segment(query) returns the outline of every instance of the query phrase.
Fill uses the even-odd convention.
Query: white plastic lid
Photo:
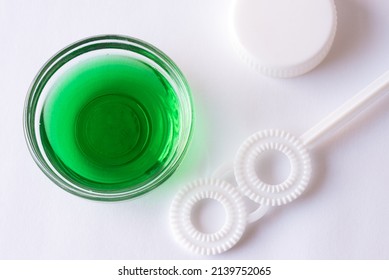
[[[233,42],[240,56],[247,62],[263,74],[274,77],[283,78],[298,76],[310,71],[322,61],[330,50],[336,31],[336,8],[333,0],[236,0],[233,5],[232,14],[232,26]]]

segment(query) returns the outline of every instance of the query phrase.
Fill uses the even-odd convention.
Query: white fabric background
[[[177,259],[200,258],[185,251],[173,240],[168,224],[168,210],[173,196],[182,185],[196,178],[209,176],[222,162],[232,160],[237,149],[243,140],[257,130],[269,128],[281,128],[300,135],[374,79],[389,68],[389,2],[385,0],[336,0],[338,12],[338,30],[333,47],[325,61],[310,73],[297,78],[282,80],[265,78],[240,61],[231,46],[227,21],[230,0],[204,1],[155,0],[91,1],[12,1],[0,0],[0,179],[0,259]],[[196,107],[196,124],[193,142],[183,164],[169,180],[153,192],[136,200],[117,203],[99,203],[79,198],[63,191],[46,178],[33,161],[26,147],[22,126],[22,114],[25,95],[34,76],[46,60],[61,48],[84,37],[109,33],[116,33],[140,38],[153,44],[169,55],[179,66],[186,76],[192,89]],[[308,191],[293,203],[277,209],[258,223],[250,226],[240,243],[231,251],[212,258],[221,259],[389,259],[389,253],[389,148],[389,95],[363,114],[339,133],[317,145],[312,151],[314,174]]]

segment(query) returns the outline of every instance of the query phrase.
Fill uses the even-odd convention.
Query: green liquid
[[[171,158],[177,146],[180,120],[178,99],[173,89],[164,76],[150,66],[136,59],[114,55],[110,55],[90,59],[74,66],[63,75],[51,88],[42,113],[40,131],[44,147],[50,161],[64,177],[92,190],[101,191],[121,190],[147,182],[156,175]]]

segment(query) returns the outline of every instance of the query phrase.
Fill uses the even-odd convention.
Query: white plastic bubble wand
[[[208,255],[218,254],[228,250],[236,244],[244,233],[247,224],[257,221],[266,213],[270,206],[277,206],[289,203],[301,195],[308,185],[311,174],[311,163],[307,148],[328,132],[356,115],[378,98],[389,92],[389,71],[378,78],[343,105],[305,133],[299,138],[285,131],[277,130],[266,130],[257,132],[244,141],[237,153],[233,169],[237,186],[232,185],[224,180],[218,179],[200,179],[188,185],[177,194],[172,203],[170,215],[172,229],[177,241],[190,250],[196,253]],[[290,174],[285,181],[278,184],[269,184],[260,179],[255,170],[255,161],[265,151],[277,151],[287,156],[290,162],[291,168]],[[226,220],[223,226],[217,231],[213,233],[203,233],[194,226],[191,220],[191,213],[194,206],[203,199],[214,199],[222,204],[226,212]],[[256,211],[247,214],[242,194],[260,205]]]

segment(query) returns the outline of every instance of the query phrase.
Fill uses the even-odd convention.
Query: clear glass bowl
[[[24,130],[27,143],[33,158],[44,173],[57,185],[67,191],[78,196],[94,200],[113,201],[134,198],[156,188],[172,174],[181,162],[189,144],[192,132],[193,112],[191,96],[188,84],[184,76],[172,60],[159,50],[147,43],[133,38],[115,35],[106,35],[84,39],[69,46],[57,53],[42,67],[33,81],[27,95],[24,111]],[[131,85],[132,81],[143,80],[137,85],[140,98],[148,98],[148,104],[138,100],[138,93],[128,98],[124,95],[111,94],[116,101],[107,100],[99,103],[98,107],[86,110],[80,107],[80,111],[88,111],[86,124],[80,125],[80,115],[71,114],[88,93],[80,89],[93,87],[97,84],[108,89],[108,84],[116,82]],[[83,75],[82,66],[95,78],[89,82],[78,82],[81,86],[78,93],[66,97],[71,90],[63,90]],[[166,96],[170,96],[169,107],[159,107],[160,122],[149,107],[158,103],[164,104]],[[78,135],[82,135],[94,150],[86,152],[79,140]],[[111,159],[112,151],[121,153],[120,144],[127,149],[119,159]],[[74,101],[55,107],[54,104],[65,97]],[[152,83],[164,94],[155,96],[158,92],[149,91]],[[138,147],[137,154],[129,158],[126,153]],[[69,120],[59,117],[61,110],[68,115]],[[130,102],[135,102],[133,106],[141,109],[141,114],[134,107],[128,110]],[[117,68],[113,74],[109,67],[123,67],[124,71]],[[131,122],[136,131],[126,127],[127,122]],[[101,66],[106,58],[110,65],[105,68]],[[87,101],[83,106],[90,106],[96,101]],[[96,79],[99,70],[107,72],[100,75],[100,79]],[[168,109],[170,115],[165,118],[164,108]],[[90,61],[99,61],[94,68]],[[108,160],[107,165],[100,165],[103,160]],[[132,75],[136,69],[141,69],[138,74]],[[108,118],[113,118],[113,124],[107,122]],[[150,161],[146,164],[144,160],[148,155]],[[120,90],[121,86],[114,85],[115,90]],[[144,126],[146,132],[139,136]],[[88,158],[88,153],[93,154],[94,158]],[[147,82],[148,75],[154,79]],[[74,165],[71,161],[75,159],[79,159]],[[160,138],[153,140],[158,134]],[[142,169],[137,173],[133,170]],[[108,112],[106,118],[103,112]],[[143,143],[137,143],[142,139]]]

